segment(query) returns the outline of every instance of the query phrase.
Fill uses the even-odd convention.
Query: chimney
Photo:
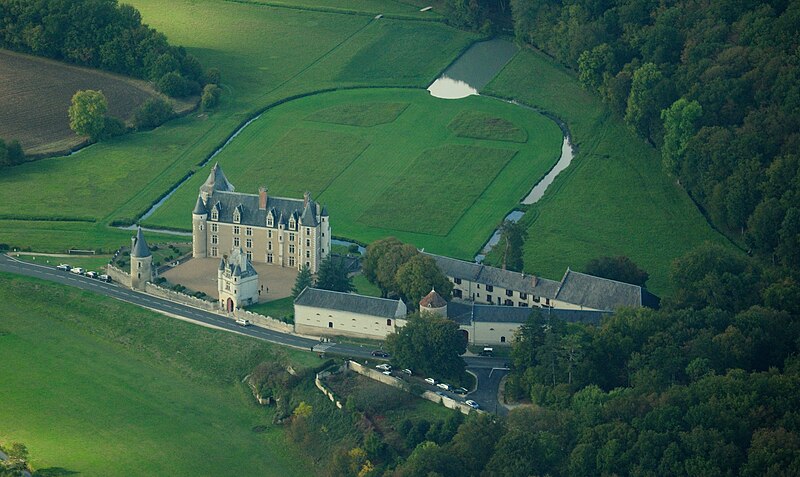
[[[532,284],[535,288],[537,285],[539,280],[537,276],[533,276],[532,279]]]
[[[263,186],[259,188],[259,209],[262,210],[266,210],[267,202],[267,188]]]
[[[304,210],[308,205],[308,203],[310,199],[310,192],[306,191],[305,193],[304,191]]]

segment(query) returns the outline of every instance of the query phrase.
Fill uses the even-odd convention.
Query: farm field
[[[365,242],[392,235],[431,251],[469,259],[477,251],[498,223],[554,164],[560,151],[561,131],[551,120],[531,111],[488,98],[473,97],[458,101],[435,99],[423,90],[387,89],[361,89],[319,94],[287,103],[270,110],[249,126],[215,158],[238,191],[255,193],[262,184],[275,196],[301,197],[305,190],[330,210],[333,234]],[[185,184],[144,223],[149,226],[178,226],[191,229],[191,212],[199,188],[208,175],[209,165]],[[464,112],[482,112],[484,119],[500,119],[525,131],[526,142],[461,137],[448,126]],[[368,127],[352,125],[353,110],[360,107],[369,113],[364,116],[381,118],[378,124]],[[336,125],[337,110],[342,117]],[[490,127],[487,136],[497,133]]]
[[[278,7],[319,10],[337,12],[346,12],[367,15],[381,14],[404,18],[426,19],[441,20],[441,15],[434,11],[420,12],[420,6],[401,1],[387,0],[349,0],[345,2],[338,0],[244,0],[245,2]]]
[[[712,229],[686,194],[662,172],[659,152],[631,132],[595,98],[585,91],[571,74],[553,64],[542,55],[531,51],[521,51],[485,89],[490,94],[517,99],[523,103],[553,113],[567,123],[579,151],[570,167],[558,176],[541,201],[532,206],[525,219],[529,237],[525,244],[525,271],[560,280],[567,266],[580,271],[589,260],[601,256],[626,255],[651,274],[647,287],[659,295],[669,293],[668,272],[671,261],[704,241],[727,243],[726,239]]]
[[[0,441],[23,441],[30,451],[33,465],[45,475],[310,475],[314,473],[293,447],[286,445],[283,430],[271,424],[271,412],[255,404],[247,388],[238,382],[254,365],[279,353],[288,357],[297,369],[319,364],[316,355],[271,346],[257,340],[205,328],[168,318],[115,300],[32,279],[0,273],[0,358],[5,366],[0,378],[0,389],[7,390],[0,404]],[[253,426],[265,426],[264,432],[254,433]]]
[[[114,220],[131,221],[145,212],[154,202],[213,152],[240,125],[257,111],[291,96],[306,94],[323,88],[373,84],[424,87],[476,37],[471,34],[451,29],[434,22],[375,21],[370,17],[325,13],[211,0],[163,2],[152,0],[140,0],[132,3],[142,11],[144,21],[164,32],[173,43],[183,45],[205,65],[221,69],[224,93],[221,107],[211,114],[196,114],[173,121],[153,131],[133,134],[102,144],[94,145],[73,156],[48,159],[7,169],[0,180],[0,219],[13,218],[19,220],[7,229],[0,228],[0,242],[30,247],[40,251],[61,251],[75,244],[70,236],[27,234],[26,221],[57,218],[88,221],[78,241],[82,248],[105,248],[109,234],[101,229]],[[414,45],[442,44],[442,48],[380,51],[393,40]],[[359,80],[356,73],[377,52],[382,59],[369,76]],[[20,190],[43,191],[39,194],[19,194]],[[341,71],[349,72],[351,79],[341,80]]]
[[[145,101],[157,94],[146,82],[87,68],[78,67],[51,60],[0,49],[0,129],[0,138],[19,140],[26,154],[37,154],[67,150],[82,143],[84,139],[76,135],[69,127],[67,112],[72,97],[77,90],[86,89],[102,90],[108,100],[109,114],[125,120],[129,119],[135,109]]]

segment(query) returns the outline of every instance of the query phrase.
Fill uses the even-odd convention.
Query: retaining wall
[[[129,274],[114,266],[109,263],[106,267],[106,273],[113,281],[121,284],[129,288],[130,288],[131,284],[131,280]]]
[[[321,378],[326,377],[332,373],[325,371],[315,375],[315,384],[318,389],[325,395],[329,398],[331,402],[334,402],[338,409],[342,409],[343,406],[340,400],[336,397],[334,393],[330,390],[322,383]]]
[[[211,302],[161,287],[150,282],[147,282],[145,286],[145,292],[148,294],[190,306],[202,309],[206,311],[215,312],[220,311],[216,302]]]
[[[235,318],[247,319],[257,326],[285,333],[294,333],[294,329],[293,325],[285,323],[271,317],[258,314],[246,310],[236,309],[233,314]]]

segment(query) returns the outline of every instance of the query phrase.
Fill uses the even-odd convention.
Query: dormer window
[[[211,219],[212,221],[216,221],[219,220],[219,214],[218,207],[217,209],[216,207],[212,209],[211,214]]]
[[[236,223],[240,223],[241,221],[241,206],[239,206],[234,210],[233,217],[233,222]]]
[[[296,223],[294,219],[295,218],[291,218],[289,222],[289,226],[290,230],[295,230],[296,228]]]
[[[271,213],[267,215],[266,223],[267,227],[273,227],[274,225],[274,220],[272,215]]]

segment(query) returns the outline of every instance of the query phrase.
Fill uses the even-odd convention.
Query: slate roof
[[[559,286],[559,282],[535,276],[474,263],[432,254],[426,254],[434,259],[444,274],[451,277],[522,292],[546,298],[555,298]]]
[[[142,228],[138,226],[137,234],[134,240],[134,244],[131,251],[130,256],[136,258],[142,258],[147,257],[152,255],[150,250],[145,240],[143,235]]]
[[[503,323],[516,323],[520,324],[526,322],[531,313],[535,310],[539,310],[545,316],[550,316],[566,322],[595,324],[599,323],[602,317],[608,314],[608,312],[589,310],[574,310],[562,309],[517,307],[497,305],[482,305],[452,301],[448,305],[448,318],[462,325],[470,325],[474,322]]]
[[[192,213],[195,215],[203,215],[208,213],[208,212],[203,201],[201,196],[198,196],[198,198],[194,209]]]
[[[225,271],[233,276],[244,278],[257,275],[257,273],[253,266],[241,248],[235,248],[227,258],[223,258],[220,263],[220,269]]]
[[[576,304],[600,310],[612,311],[616,308],[625,306],[630,307],[639,307],[643,305],[642,296],[642,287],[573,271],[568,268],[562,281],[555,299],[569,303]]]
[[[300,220],[304,210],[304,200],[278,197],[268,196],[265,210],[259,209],[259,196],[255,194],[248,194],[223,191],[214,191],[205,205],[211,210],[216,207],[219,215],[218,222],[233,223],[233,213],[238,207],[241,214],[240,225],[247,225],[265,227],[268,213],[272,213],[275,227],[282,222],[287,228],[291,217],[300,224],[308,226],[317,226],[316,216],[319,212],[319,204],[310,200],[306,212],[314,215],[313,225],[307,225]]]
[[[447,312],[447,317],[461,325],[471,325],[472,321],[472,316],[473,304],[464,303],[462,302],[452,301],[448,303]]]
[[[393,300],[348,293],[325,290],[307,287],[295,299],[294,304],[304,306],[330,309],[386,318],[394,318],[405,315],[400,300]]]
[[[209,195],[214,191],[226,191],[231,192],[235,191],[235,188],[227,179],[218,163],[216,163],[212,168],[208,177],[204,184],[200,187],[200,191]]]
[[[443,307],[447,305],[447,303],[436,291],[432,289],[431,292],[420,300],[419,305],[424,307],[431,308],[439,308]]]

